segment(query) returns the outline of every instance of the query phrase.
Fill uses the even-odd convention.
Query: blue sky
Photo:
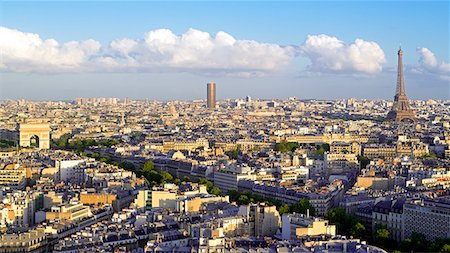
[[[76,2],[2,1],[1,5],[0,26],[5,27],[8,37],[12,30],[39,35],[42,40],[53,39],[58,42],[59,57],[68,57],[60,46],[70,41],[95,40],[99,45],[90,44],[82,49],[89,51],[86,62],[67,63],[63,60],[42,66],[28,64],[32,59],[22,59],[19,67],[16,54],[7,55],[1,74],[0,98],[67,99],[76,97],[109,96],[161,99],[198,99],[204,97],[206,82],[213,80],[218,82],[218,98],[239,98],[248,95],[262,98],[295,96],[301,98],[336,98],[340,97],[377,98],[391,98],[395,89],[396,52],[400,44],[405,53],[404,59],[408,94],[412,99],[449,98],[449,6],[449,1],[360,1],[340,1],[238,2],[122,2],[118,1]],[[215,53],[220,47],[214,47],[210,54],[199,57],[192,55],[203,51],[169,51],[169,55],[157,56],[170,58],[188,55],[192,69],[170,61],[158,66],[153,54],[135,49],[126,53],[126,58],[138,56],[134,68],[128,65],[105,71],[105,66],[97,67],[107,57],[112,56],[123,65],[124,56],[115,58],[116,51],[109,49],[111,41],[127,38],[144,45],[146,33],[162,28],[167,29],[177,36],[187,34],[190,28],[209,33],[212,38],[222,30],[237,41],[252,40],[258,43],[254,54],[248,53],[245,63],[252,59],[263,63],[244,67],[240,58],[242,47],[233,49],[236,55],[229,56],[230,61],[210,62],[217,67],[211,69],[195,62],[224,55]],[[326,48],[335,45],[336,39],[344,44],[338,53]],[[70,71],[56,71],[60,62],[70,64]],[[268,44],[280,47],[272,54],[260,56],[271,49],[263,45]],[[374,67],[359,66],[365,57],[374,63]],[[356,56],[350,52],[354,43],[362,55]],[[313,37],[311,41],[307,41],[308,35],[317,36],[322,34],[327,37]],[[166,45],[158,44],[153,50],[157,51]],[[356,45],[355,39],[361,39],[365,43]],[[195,33],[193,45],[198,37],[200,33]],[[331,62],[330,66],[323,66],[324,62]],[[191,47],[184,44],[175,47]],[[97,62],[88,62],[95,57]],[[370,53],[380,51],[376,56]],[[358,57],[349,60],[345,57]]]

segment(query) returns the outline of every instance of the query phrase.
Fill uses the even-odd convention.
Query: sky
[[[395,91],[397,64],[397,50],[402,47],[407,94],[412,99],[450,99],[449,1],[379,1],[194,1],[125,1],[0,1],[0,99],[63,100],[79,97],[110,97],[158,100],[183,100],[204,99],[206,95],[206,82],[217,82],[217,95],[218,99],[251,97],[264,98],[336,99],[341,98],[392,99]]]

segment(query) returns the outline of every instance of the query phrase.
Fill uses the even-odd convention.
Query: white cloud
[[[190,29],[185,33],[181,35],[175,35],[172,31],[165,29],[159,29],[147,33],[143,40],[138,41],[134,40],[125,39],[112,42],[107,50],[111,51],[111,55],[119,55],[122,57],[114,59],[116,64],[125,68],[132,68],[136,66],[149,70],[176,70],[207,73],[213,73],[217,72],[224,73],[244,74],[255,73],[265,73],[274,71],[288,64],[294,56],[290,47],[282,47],[276,44],[269,44],[248,40],[236,40],[230,35],[224,32],[219,32],[213,37],[208,33],[193,29]]]
[[[227,33],[221,31],[214,35],[199,30],[191,29],[182,34],[178,35],[167,29],[160,29],[149,31],[140,39],[123,38],[114,40],[105,46],[94,40],[59,42],[54,39],[43,39],[37,34],[20,31],[0,26],[0,72],[32,72],[37,73],[88,72],[186,72],[210,75],[220,74],[247,77],[276,72],[292,62],[294,57],[307,57],[312,63],[307,67],[306,74],[314,75],[323,73],[364,74],[375,74],[381,72],[385,59],[384,53],[378,43],[356,39],[352,44],[347,44],[335,37],[326,35],[309,35],[303,44],[296,48],[289,46],[284,47],[277,44],[259,42],[252,40],[239,40]],[[419,65],[414,68],[415,72],[437,75],[444,79],[449,79],[450,67],[448,63],[439,63],[433,53],[426,48],[417,49],[421,55]]]
[[[262,43],[250,40],[237,40],[225,32],[219,32],[214,36],[202,31],[191,29],[181,35],[176,35],[168,29],[158,29],[146,33],[143,39],[137,40],[125,38],[112,41],[107,47],[102,47],[98,41],[88,40],[79,42],[73,41],[62,44],[53,39],[42,40],[38,34],[21,32],[4,27],[0,27],[0,48],[2,55],[0,70],[8,72],[70,72],[83,71],[98,72],[113,71],[136,72],[154,72],[183,71],[207,74],[217,73],[235,75],[248,76],[273,72],[288,64],[294,56],[293,49],[273,44]]]
[[[43,40],[36,34],[30,33],[26,33],[16,30],[0,27],[0,35],[1,69],[13,72],[53,72],[56,70],[73,71],[77,71],[94,55],[99,51],[101,46],[99,42],[92,40],[80,41],[71,41],[61,45],[56,40],[52,39]]]
[[[450,64],[444,62],[438,63],[436,57],[432,51],[427,48],[418,48],[417,51],[420,54],[419,63],[417,66],[413,67],[412,71],[415,73],[432,75],[437,76],[441,79],[446,80],[450,80]]]
[[[375,74],[382,71],[382,65],[386,62],[384,53],[380,46],[375,42],[365,41],[361,39],[356,39],[352,44],[347,45],[342,41],[334,37],[323,34],[319,35],[309,35],[304,43],[300,47],[300,54],[309,58],[311,63],[308,67],[309,72],[330,73],[361,74]]]

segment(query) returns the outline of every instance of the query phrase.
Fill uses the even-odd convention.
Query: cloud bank
[[[191,28],[183,34],[178,35],[167,29],[160,29],[149,31],[140,39],[125,38],[113,40],[106,46],[95,40],[60,42],[54,39],[43,39],[38,34],[25,32],[0,26],[0,72],[47,73],[106,72],[185,72],[208,75],[228,75],[244,77],[274,73],[281,70],[292,62],[295,57],[307,58],[311,63],[302,72],[312,74],[353,74],[374,75],[381,72],[386,61],[384,52],[376,42],[357,39],[349,45],[335,37],[323,34],[317,35],[309,35],[300,46],[283,46],[271,43],[264,43],[252,40],[239,40],[225,32],[221,31],[214,35]],[[450,81],[450,67],[448,63],[439,63],[433,53],[428,48],[419,48],[420,59],[418,65],[413,67],[414,72],[437,76]]]
[[[276,44],[261,43],[253,40],[237,40],[225,32],[219,32],[214,36],[202,31],[191,29],[181,35],[176,35],[168,29],[158,29],[146,33],[143,39],[137,40],[125,38],[112,41],[108,46],[102,47],[100,43],[94,40],[72,41],[62,44],[53,39],[42,40],[38,34],[22,32],[4,27],[0,27],[0,48],[2,53],[1,70],[7,72],[48,72],[52,73],[65,72],[159,72],[181,71],[194,72],[207,74],[212,73],[250,75],[273,72],[287,65],[295,55],[292,47],[283,47]]]
[[[436,76],[443,80],[450,80],[450,64],[443,62],[439,63],[436,58],[435,54],[427,48],[422,47],[417,49],[417,51],[420,55],[419,62],[417,66],[413,67],[412,72],[419,74],[424,74]]]
[[[86,64],[92,56],[99,52],[101,46],[99,42],[93,40],[79,41],[72,41],[62,44],[53,39],[42,40],[37,34],[30,33],[26,33],[16,30],[9,29],[4,27],[0,27],[0,50],[1,54],[0,69],[9,72],[46,72],[69,71],[77,71]]]
[[[382,65],[386,62],[384,53],[380,46],[375,42],[365,41],[361,39],[357,39],[351,44],[347,45],[342,41],[337,38],[323,34],[319,35],[309,35],[304,43],[300,47],[300,54],[308,57],[311,62],[307,69],[312,72],[329,73],[344,73],[351,74],[355,73],[370,74],[375,74],[382,71]]]

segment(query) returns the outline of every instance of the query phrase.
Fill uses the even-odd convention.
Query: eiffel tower
[[[387,120],[399,122],[413,122],[416,120],[415,113],[410,107],[409,103],[408,98],[405,91],[405,85],[403,71],[403,65],[402,60],[403,52],[400,47],[398,51],[398,65],[397,82],[396,93],[394,98],[394,102],[393,106],[391,110],[387,115]]]

